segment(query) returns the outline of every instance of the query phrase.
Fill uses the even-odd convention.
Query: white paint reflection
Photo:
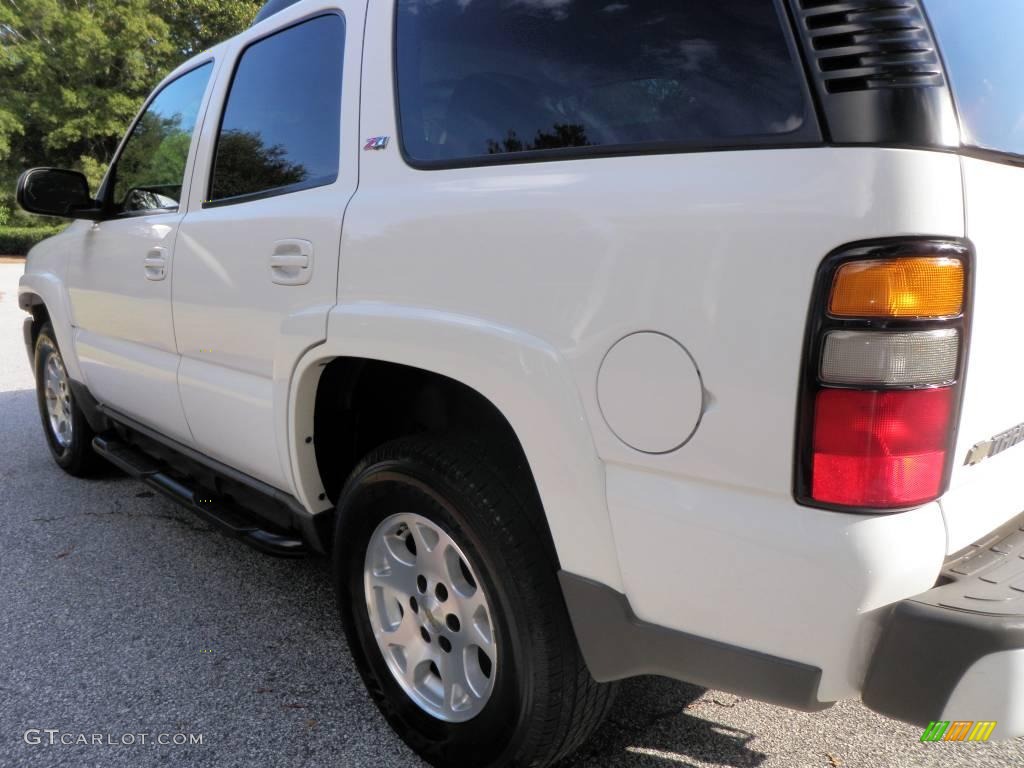
[[[547,191],[557,188],[567,187],[581,182],[583,178],[580,174],[560,173],[547,173],[543,174],[481,176],[480,178],[464,179],[439,183],[435,188],[440,192],[472,192]]]
[[[189,252],[197,256],[202,264],[219,279],[222,284],[226,287],[233,287],[233,282],[229,274],[217,258],[212,253],[193,237],[187,234],[179,233],[179,237],[182,237]]]

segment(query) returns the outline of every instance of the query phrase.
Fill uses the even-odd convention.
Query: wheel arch
[[[43,323],[50,320],[69,377],[80,383],[87,383],[80,368],[73,341],[73,331],[65,300],[63,284],[56,275],[48,272],[26,272],[20,279],[18,293],[19,307],[33,316],[32,339],[34,341]]]
[[[47,307],[42,297],[33,292],[24,292],[19,295],[19,307],[31,315],[31,336],[26,338],[26,342],[30,342],[33,347],[37,338],[42,325],[50,319],[50,315]]]
[[[305,354],[295,370],[289,396],[289,454],[298,498],[313,512],[328,508],[350,462],[376,438],[360,440],[360,428],[386,440],[410,433],[474,429],[511,456],[518,452],[535,483],[561,568],[623,590],[605,496],[604,466],[597,455],[578,390],[563,360],[551,346],[532,336],[480,320],[426,309],[363,302],[338,306],[329,314],[327,340]],[[338,430],[354,443],[343,460],[315,436],[336,423],[332,418],[342,420]],[[397,413],[384,412],[384,404],[398,402]],[[361,419],[359,427],[343,421]]]

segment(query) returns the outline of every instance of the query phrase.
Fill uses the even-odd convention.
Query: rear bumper
[[[1024,513],[990,537],[969,548],[946,566],[942,574],[946,583],[897,604],[885,625],[867,674],[862,694],[865,704],[876,712],[922,726],[939,721],[997,722],[992,738],[1006,739],[1024,735]]]
[[[608,502],[622,577],[622,591],[638,621],[789,661],[822,671],[814,700],[825,703],[859,696],[874,645],[893,605],[933,587],[946,555],[945,529],[938,503],[891,515],[850,515],[798,506],[788,494],[773,495],[616,465],[606,466]],[[724,689],[723,682],[703,677],[709,685]]]

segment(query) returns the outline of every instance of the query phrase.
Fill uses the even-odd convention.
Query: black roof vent
[[[841,143],[879,143],[955,147],[959,143],[953,104],[937,45],[919,0],[790,0],[804,52],[834,142]]]
[[[296,3],[301,0],[269,0],[261,9],[254,19],[253,24],[254,25]]]
[[[872,2],[836,2],[832,0],[801,0],[803,25],[811,42],[817,62],[828,92],[837,92],[907,86],[943,86],[945,80],[936,46],[923,14],[917,3],[897,0],[876,0]]]

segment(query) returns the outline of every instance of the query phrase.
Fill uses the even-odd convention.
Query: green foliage
[[[77,167],[86,176],[91,190],[96,190],[99,186],[106,172],[108,162],[98,160],[87,155],[81,155]]]
[[[180,51],[184,59],[201,52],[247,28],[265,0],[171,0],[164,2],[157,1],[153,6],[168,25],[175,50]]]
[[[36,244],[42,240],[63,231],[64,225],[59,226],[35,227],[12,227],[0,226],[0,255],[25,255]]]
[[[0,227],[4,227],[9,224],[11,217],[11,209],[6,203],[0,203]]]
[[[191,141],[191,135],[187,132],[178,131],[167,136],[162,140],[152,160],[151,169],[154,178],[158,180],[176,180],[180,186],[184,173]]]
[[[9,190],[22,169],[40,164],[82,170],[93,185],[97,185],[120,140],[148,93],[168,72],[187,58],[244,29],[259,9],[262,0],[21,0],[0,3],[0,189]]]
[[[287,186],[306,180],[309,174],[305,166],[288,161],[285,148],[280,145],[266,146],[258,134],[237,130],[227,130],[220,137],[217,145],[215,186],[212,192],[214,198],[220,199],[253,192],[254,179],[258,180],[254,187],[267,189]]]
[[[184,173],[191,136],[179,128],[180,118],[164,118],[147,111],[136,127],[119,160],[114,196],[114,201],[121,201],[130,189],[164,184],[177,180],[179,186]]]
[[[67,220],[51,217],[41,216],[34,214],[28,213],[16,206],[13,196],[2,204],[10,210],[10,217],[6,225],[7,227],[14,228],[36,229],[41,228],[52,228],[56,226],[63,226],[67,224]]]

